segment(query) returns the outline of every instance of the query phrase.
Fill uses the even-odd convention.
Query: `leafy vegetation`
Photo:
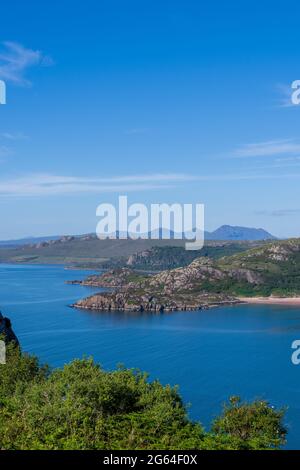
[[[153,247],[145,252],[137,253],[131,257],[131,268],[141,270],[158,271],[182,267],[189,265],[192,261],[200,256],[216,259],[245,251],[251,244],[246,242],[242,243],[230,243],[226,242],[222,243],[206,244],[200,251],[194,250],[189,251],[182,247],[167,246],[163,247]],[[121,259],[117,261],[120,266],[124,265],[124,260]]]
[[[223,270],[247,270],[260,278],[260,282],[249,283],[244,280],[237,281],[228,278],[216,284],[212,288],[236,295],[263,296],[268,296],[272,295],[279,296],[288,296],[300,295],[300,239],[291,239],[289,240],[279,241],[268,243],[261,247],[252,249],[245,252],[228,257],[219,260],[218,267]],[[205,286],[209,291],[212,286]]]
[[[188,418],[187,411],[176,388],[161,385],[158,381],[149,382],[146,374],[136,370],[128,370],[122,367],[108,373],[90,359],[75,360],[63,368],[50,371],[48,367],[41,366],[35,357],[21,354],[18,348],[9,346],[7,365],[0,365],[0,449],[7,449],[193,449],[277,449],[285,443],[286,431],[282,424],[284,411],[272,409],[266,402],[243,403],[236,399],[232,399],[219,418],[215,420],[210,431],[206,433],[200,424],[193,422]]]

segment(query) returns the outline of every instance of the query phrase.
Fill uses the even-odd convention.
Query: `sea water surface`
[[[300,339],[300,307],[249,305],[217,308],[208,311],[149,314],[102,313],[76,310],[69,307],[76,300],[95,292],[95,288],[64,284],[68,280],[85,278],[90,272],[65,270],[63,266],[11,265],[0,265],[0,308],[5,315],[11,318],[14,330],[20,340],[23,350],[37,355],[42,362],[46,362],[52,366],[61,366],[72,359],[90,355],[105,368],[110,369],[121,363],[128,367],[135,367],[149,372],[151,380],[157,378],[164,384],[178,385],[185,402],[191,404],[189,411],[192,418],[199,420],[207,427],[213,418],[221,411],[222,403],[232,395],[239,395],[245,399],[264,398],[275,406],[288,406],[286,421],[288,428],[288,448],[300,449],[300,368],[291,363],[291,344],[296,339]]]

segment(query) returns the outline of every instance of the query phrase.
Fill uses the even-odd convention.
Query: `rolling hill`
[[[98,240],[94,234],[87,234],[78,236],[44,237],[37,239],[25,239],[0,242],[0,262],[25,263],[80,265],[82,267],[104,266],[126,264],[130,256],[145,252],[150,250],[150,254],[154,256],[159,266],[153,269],[165,269],[187,264],[200,254],[196,251],[189,254],[184,250],[185,241],[176,239],[162,240],[141,239],[137,240],[128,239],[106,240]],[[226,255],[247,249],[253,243],[259,243],[275,237],[261,229],[253,229],[238,227],[223,226],[211,233],[206,233],[205,248],[202,255],[214,257],[214,253],[218,252],[219,256]],[[179,248],[174,259],[170,258],[174,258],[175,249],[171,254],[166,251],[153,251],[154,247],[162,248],[171,247]],[[146,259],[145,257],[140,266],[143,270]],[[164,262],[164,255],[168,256],[170,261]],[[212,247],[211,249],[205,252],[208,247]],[[147,261],[147,270],[149,264]]]
[[[163,271],[153,275],[145,275],[131,270],[127,268],[106,273],[88,278],[83,284],[105,287],[119,287],[113,292],[97,294],[77,302],[75,306],[83,309],[104,310],[135,310],[148,311],[193,310],[220,305],[232,304],[239,301],[239,297],[271,296],[284,297],[300,296],[300,239],[292,239],[284,241],[276,241],[236,254],[215,259],[204,257],[195,258],[188,266]]]

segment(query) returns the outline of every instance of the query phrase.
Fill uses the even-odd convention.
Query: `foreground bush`
[[[51,372],[45,367],[41,367],[35,357],[20,354],[18,348],[9,348],[8,363],[0,366],[0,448],[5,449],[179,449],[263,449],[278,448],[284,444],[286,432],[282,424],[283,411],[270,408],[266,402],[240,403],[238,399],[232,399],[231,403],[225,407],[222,415],[213,424],[210,432],[205,432],[200,424],[190,421],[177,389],[169,386],[162,386],[158,381],[148,382],[147,375],[137,371],[120,368],[112,372],[106,372],[91,360],[75,360],[63,368]]]

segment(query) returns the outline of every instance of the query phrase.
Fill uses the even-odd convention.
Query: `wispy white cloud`
[[[233,156],[238,157],[244,158],[257,157],[270,157],[282,155],[290,156],[296,154],[300,154],[300,144],[290,139],[284,140],[278,140],[247,144],[242,146],[238,148],[233,152]]]
[[[97,194],[106,193],[120,193],[148,191],[177,188],[180,183],[204,182],[211,183],[221,181],[227,182],[236,181],[280,179],[286,178],[295,179],[300,179],[300,173],[282,174],[270,174],[265,172],[260,174],[216,174],[204,175],[170,174],[134,175],[130,175],[110,177],[83,177],[65,176],[46,174],[33,174],[11,179],[4,179],[0,180],[0,197],[34,197],[63,195],[86,194],[93,193]]]
[[[2,43],[2,47],[0,50],[0,79],[20,85],[27,85],[31,82],[25,78],[25,74],[28,68],[39,65],[45,66],[52,65],[53,62],[51,58],[43,55],[41,51],[29,49],[18,43],[10,41],[6,41]]]
[[[11,141],[27,140],[29,137],[23,133],[19,132],[14,133],[8,132],[2,132],[4,133],[0,133],[0,139]]]
[[[196,177],[182,174],[163,174],[141,175],[133,175],[110,177],[78,177],[43,174],[33,174],[25,176],[6,180],[0,180],[0,196],[45,196],[82,193],[108,193],[112,192],[153,190],[173,187],[174,183],[178,182],[194,180]]]
[[[268,180],[272,180],[281,179],[279,180],[288,179],[300,179],[300,173],[285,173],[287,174],[278,173],[276,174],[264,171],[263,173],[247,173],[217,174],[199,176],[194,178],[194,180],[199,181],[205,182],[205,181],[209,182],[228,181],[228,182],[235,181],[243,181]]]

